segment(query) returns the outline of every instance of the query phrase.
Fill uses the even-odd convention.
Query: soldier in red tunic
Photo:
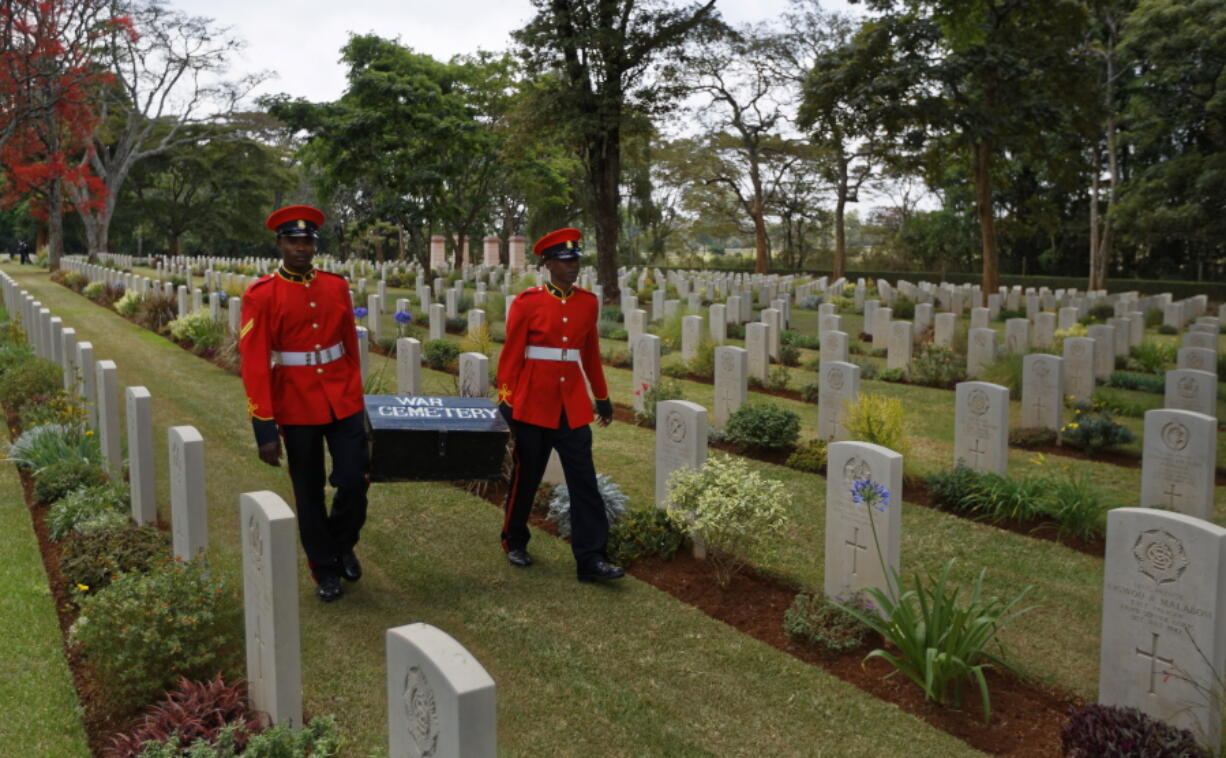
[[[573,552],[579,581],[604,581],[624,577],[623,569],[608,562],[606,552],[609,527],[593,464],[591,423],[595,416],[584,378],[595,394],[600,427],[609,425],[613,412],[602,368],[597,323],[601,306],[594,294],[575,286],[579,270],[581,232],[567,227],[544,236],[533,248],[550,272],[551,281],[518,294],[511,307],[506,324],[506,339],[500,355],[497,379],[500,407],[514,433],[514,468],[506,503],[506,515],[501,537],[508,561],[521,569],[533,564],[526,547],[530,537],[527,523],[531,506],[552,449],[559,453],[569,493]]]
[[[311,267],[318,227],[324,223],[323,212],[309,206],[289,206],[270,214],[265,225],[276,232],[282,263],[276,272],[251,283],[243,297],[240,338],[241,370],[260,459],[272,466],[280,466],[283,440],[296,503],[300,536],[317,588],[317,596],[329,603],[342,595],[340,577],[356,582],[361,576],[361,566],[353,550],[366,517],[369,461],[356,326],[346,279]],[[326,440],[333,461],[330,482],[336,489],[330,514],[327,509],[324,495],[325,472],[323,445]]]

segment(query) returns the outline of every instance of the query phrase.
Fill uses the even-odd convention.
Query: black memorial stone
[[[485,398],[365,395],[366,414],[371,443],[371,481],[440,481],[496,479],[500,477],[510,429],[492,401]]]

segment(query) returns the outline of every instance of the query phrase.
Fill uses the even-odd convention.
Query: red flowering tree
[[[6,0],[0,4],[0,136],[0,168],[6,177],[0,202],[9,205],[27,201],[33,215],[45,223],[52,268],[57,268],[63,245],[62,224],[65,196],[71,192],[79,208],[104,202],[106,187],[92,172],[88,164],[89,139],[99,122],[93,104],[100,91],[112,85],[113,76],[96,62],[100,39],[116,30],[131,29],[130,21],[111,14],[111,0]]]

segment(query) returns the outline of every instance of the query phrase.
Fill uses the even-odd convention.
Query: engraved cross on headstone
[[[1151,651],[1147,652],[1139,648],[1136,649],[1136,654],[1140,657],[1149,659],[1151,665],[1149,677],[1149,685],[1148,694],[1155,695],[1155,678],[1158,673],[1165,673],[1165,671],[1158,668],[1159,663],[1169,666],[1175,665],[1173,659],[1163,658],[1157,654],[1157,649],[1159,638],[1159,634],[1155,632],[1152,636]]]
[[[969,452],[975,455],[975,461],[974,461],[976,468],[979,464],[979,456],[989,452],[981,449],[981,439],[977,437],[974,440],[974,446],[970,448]]]
[[[858,564],[857,560],[859,551],[863,551],[867,552],[868,549],[866,545],[861,545],[858,535],[859,527],[853,527],[853,536],[851,540],[845,540],[845,545],[851,548],[852,564],[852,575],[858,575]]]
[[[1168,506],[1173,509],[1176,509],[1175,499],[1183,496],[1176,488],[1175,483],[1168,484],[1168,490],[1162,493],[1163,495],[1168,497]]]
[[[265,678],[265,669],[263,663],[264,638],[262,634],[262,613],[256,613],[254,637],[256,645],[256,670],[259,681],[262,684]]]

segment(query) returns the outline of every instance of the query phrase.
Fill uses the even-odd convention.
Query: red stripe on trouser
[[[508,532],[512,511],[515,501],[519,484],[522,467],[517,446],[513,446],[512,450],[513,466],[513,471],[510,486],[508,490],[507,499],[504,508],[505,513],[502,531],[504,535]],[[507,541],[504,537],[501,541],[505,552],[510,550]]]

